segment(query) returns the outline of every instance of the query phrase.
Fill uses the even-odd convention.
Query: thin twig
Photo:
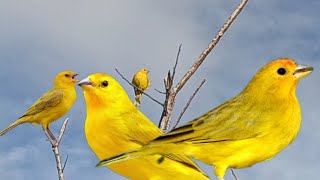
[[[177,85],[176,84],[175,91],[177,92],[182,88],[203,62],[207,56],[211,51],[217,44],[221,38],[225,33],[242,10],[248,1],[249,0],[242,0],[235,10],[234,11],[229,18],[221,28],[218,32],[214,38],[209,44],[207,48],[202,52],[198,59],[192,66],[189,70],[183,77]]]
[[[191,102],[202,86],[205,82],[206,81],[204,78],[203,80],[196,90],[194,92],[190,98],[189,99],[186,105],[183,109],[178,118],[175,125],[174,124],[173,128],[174,130],[180,121],[183,115],[189,106]]]
[[[67,118],[64,122],[61,128],[59,136],[57,140],[58,145],[61,141],[65,131],[67,125],[69,121],[69,118]]]
[[[174,64],[172,75],[171,77],[172,79],[173,80],[175,76],[176,70],[178,63],[180,55],[182,44],[180,44],[176,57],[175,66]]]
[[[64,170],[68,161],[69,155],[67,155],[64,165],[63,164],[63,169],[62,169],[64,173]]]
[[[51,138],[49,134],[45,132],[46,136],[48,137],[49,141],[50,142],[52,146],[52,150],[53,150],[56,161],[57,168],[58,172],[59,180],[64,180],[64,176],[63,172],[64,168],[62,167],[62,163],[60,154],[59,149],[59,145],[61,141],[65,131],[67,124],[69,120],[69,118],[67,118],[64,122],[61,128],[60,132],[59,137],[56,142],[54,142],[51,140],[50,140]]]
[[[239,180],[238,179],[232,168],[230,168],[231,170],[232,175],[234,176],[235,180]]]
[[[222,37],[245,6],[248,1],[249,0],[241,0],[241,1],[237,7],[230,16],[223,26],[222,26],[213,39],[204,50],[200,55],[199,57],[191,67],[189,70],[182,78],[177,84],[175,87],[168,90],[166,90],[167,95],[166,96],[165,105],[159,124],[159,128],[165,132],[167,132],[170,126],[172,112],[176,99],[176,97],[179,91],[183,88],[186,83],[190,78],[196,71],[200,66],[207,56],[211,51],[217,44],[221,38]],[[168,79],[167,84],[172,83],[171,79],[166,78]]]
[[[151,99],[155,102],[162,106],[164,106],[164,104],[155,99],[148,94],[146,93],[141,89],[137,87],[125,78],[118,70],[119,69],[115,69],[116,71],[122,78],[123,79],[128,83],[135,88],[139,90],[145,95]]]
[[[161,91],[157,89],[153,89],[156,91],[161,94],[166,94],[166,93]]]

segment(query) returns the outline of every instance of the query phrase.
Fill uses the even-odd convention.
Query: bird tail
[[[151,149],[153,148],[141,148],[139,149],[127,152],[117,155],[107,158],[99,162],[96,166],[98,167],[110,165],[115,163],[125,161],[142,157],[149,155],[157,154],[157,152],[155,152]]]
[[[134,105],[138,107],[141,105],[141,95],[143,94],[139,93],[141,94],[136,94],[135,99]]]
[[[0,132],[0,136],[2,136],[7,133],[7,132],[11,130],[17,126],[25,122],[18,120],[16,121],[15,122],[11,124],[6,128]]]

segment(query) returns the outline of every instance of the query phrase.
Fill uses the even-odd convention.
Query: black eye
[[[108,85],[108,81],[104,81],[100,84],[104,87],[107,87]]]
[[[278,74],[281,75],[285,75],[286,74],[286,70],[283,68],[279,68],[277,71]]]
[[[70,77],[70,75],[69,74],[65,74],[65,77]]]

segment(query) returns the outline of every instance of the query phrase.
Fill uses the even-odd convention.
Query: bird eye
[[[65,74],[65,77],[70,77],[70,75],[69,74]]]
[[[104,87],[107,87],[108,85],[108,81],[104,81],[100,84]]]
[[[283,68],[279,68],[277,71],[278,74],[281,75],[285,75],[286,74],[286,70]]]

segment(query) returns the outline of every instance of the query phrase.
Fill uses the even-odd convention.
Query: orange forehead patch
[[[274,63],[278,64],[279,63],[284,65],[285,66],[295,66],[298,64],[296,62],[289,58],[281,58],[274,61]]]

